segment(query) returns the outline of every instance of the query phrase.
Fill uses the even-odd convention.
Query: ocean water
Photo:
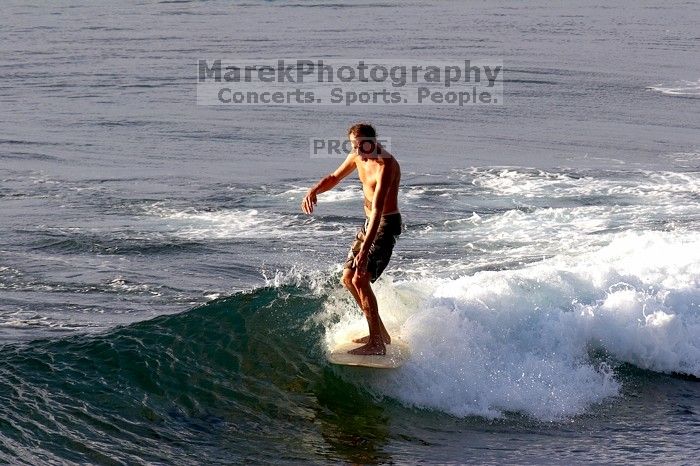
[[[12,464],[432,463],[577,463],[693,464],[700,453],[700,38],[698,2],[382,2],[86,2],[65,0],[48,4],[5,1],[0,24],[0,462]],[[504,62],[504,105],[488,107],[408,106],[213,107],[196,105],[196,62],[211,57],[410,60],[498,59]],[[321,197],[313,217],[298,209],[306,190],[342,160],[310,157],[309,138],[340,138],[356,120],[373,121],[403,167],[400,206],[405,225],[388,269],[374,287],[388,331],[411,344],[412,359],[396,371],[331,366],[324,355],[333,343],[365,329],[363,317],[339,281],[346,252],[363,219],[361,187],[354,175]]]

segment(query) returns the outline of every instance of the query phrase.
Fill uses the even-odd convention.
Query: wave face
[[[264,289],[219,300],[179,315],[166,316],[130,325],[99,336],[82,335],[56,340],[40,340],[25,344],[4,345],[0,350],[0,462],[39,462],[82,461],[110,463],[117,458],[124,462],[181,462],[182,458],[194,458],[204,451],[212,461],[246,462],[246,452],[259,460],[264,459],[254,445],[262,445],[269,456],[300,460],[309,456],[309,451],[289,450],[287,434],[315,416],[312,395],[333,389],[334,377],[327,373],[317,328],[304,328],[306,318],[321,306],[318,298],[304,298],[302,290],[284,288]],[[347,384],[336,383],[342,396]],[[231,457],[231,451],[241,451],[240,457]],[[306,449],[322,448],[318,445],[306,445]]]

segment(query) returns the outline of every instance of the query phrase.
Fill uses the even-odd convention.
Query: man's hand
[[[311,214],[317,202],[316,193],[312,190],[306,195],[302,201],[301,206],[302,211],[307,214]]]
[[[353,266],[360,272],[366,272],[368,257],[368,252],[362,248],[355,257]]]

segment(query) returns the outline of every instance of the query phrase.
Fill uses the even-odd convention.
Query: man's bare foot
[[[386,355],[386,350],[384,343],[377,344],[371,343],[367,343],[367,344],[349,351],[348,352],[349,354],[360,355]]]
[[[353,338],[352,342],[357,343],[368,343],[369,341],[369,335],[363,337],[354,339]],[[383,336],[383,340],[386,345],[391,344],[391,337],[387,334]]]

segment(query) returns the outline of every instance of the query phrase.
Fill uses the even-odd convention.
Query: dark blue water
[[[700,388],[700,207],[699,7],[696,2],[598,4],[391,2],[382,4],[306,2],[115,2],[108,4],[63,1],[46,5],[5,2],[0,27],[0,461],[10,463],[223,463],[238,462],[473,463],[691,462],[698,455]],[[196,60],[209,57],[410,60],[496,59],[504,62],[504,105],[471,107],[411,106],[212,107],[196,105]],[[400,206],[406,225],[386,273],[374,288],[388,329],[411,344],[413,358],[400,370],[382,373],[329,366],[324,354],[333,343],[365,329],[360,313],[339,283],[340,268],[355,231],[363,220],[360,185],[354,176],[320,198],[314,217],[303,216],[298,206],[307,189],[342,160],[310,157],[309,138],[343,138],[349,125],[359,119],[373,121],[403,167]]]

